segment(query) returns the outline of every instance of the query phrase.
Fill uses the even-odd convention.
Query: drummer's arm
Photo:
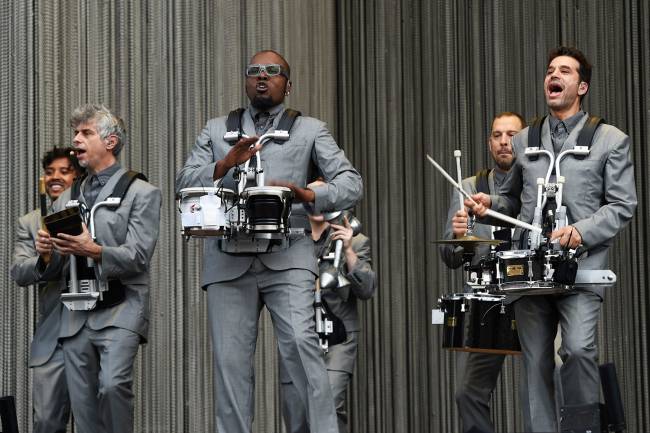
[[[361,198],[363,194],[363,184],[361,176],[348,160],[323,123],[319,122],[315,135],[311,158],[314,163],[319,167],[325,181],[323,185],[315,186],[311,188],[314,193],[314,206],[316,213],[328,211],[352,208]]]
[[[453,190],[451,196],[443,239],[450,239],[463,236],[466,232],[466,212],[465,215],[465,225],[463,229],[462,225],[462,221],[456,216],[460,209],[457,190]],[[441,257],[446,266],[452,269],[458,269],[463,263],[463,259],[464,247],[441,244],[439,247]],[[476,191],[472,184],[468,179],[464,179],[462,183],[463,190],[472,193]],[[462,229],[458,229],[460,224]]]
[[[213,121],[209,121],[199,134],[191,151],[183,167],[177,174],[175,184],[177,194],[184,188],[200,186],[211,186],[216,164],[214,157],[213,143],[211,137],[211,129],[214,128]]]
[[[257,137],[241,138],[229,151],[222,160],[218,160],[215,164],[213,174],[213,181],[223,178],[230,169],[249,160],[255,153],[261,149],[261,144],[254,146],[252,145],[257,141]]]
[[[518,215],[521,207],[521,203],[520,199],[523,186],[522,179],[522,169],[516,158],[511,168],[507,173],[503,182],[496,194],[487,195],[483,193],[473,194],[472,199],[480,205],[474,207],[470,200],[465,199],[465,205],[471,208],[477,217],[477,221],[484,224],[496,226],[503,226],[503,221],[485,215],[485,209],[489,209],[513,217]]]
[[[362,300],[366,300],[373,296],[376,289],[376,276],[371,266],[371,256],[370,243],[369,238],[359,235],[352,238],[350,246],[345,249],[346,265],[347,272],[346,276],[351,283],[351,289],[357,298]]]

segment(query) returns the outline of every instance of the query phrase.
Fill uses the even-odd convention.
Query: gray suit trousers
[[[76,425],[79,433],[131,433],[133,429],[133,404],[132,379],[133,365],[140,341],[140,336],[132,331],[115,327],[93,330],[84,326],[75,336],[63,339],[63,347],[67,380]]]
[[[469,353],[465,366],[462,384],[457,390],[455,396],[457,405],[462,421],[463,431],[467,432],[474,428],[483,433],[494,433],[494,427],[490,417],[490,401],[505,359],[505,355],[498,355],[479,353]]]
[[[559,322],[562,338],[562,344],[558,353],[563,361],[561,371],[564,405],[579,405],[599,402],[600,386],[596,332],[602,300],[599,296],[590,292],[576,291],[566,295],[556,296],[524,296],[515,303],[515,310],[524,363],[523,386],[527,387],[529,395],[528,402],[523,406],[525,432],[550,432],[558,430],[554,383],[554,342]]]
[[[269,310],[276,334],[281,359],[297,389],[300,400],[306,402],[310,426],[313,433],[337,433],[335,410],[328,378],[314,325],[313,292],[316,277],[310,271],[299,269],[276,271],[266,268],[257,257],[250,268],[243,276],[231,281],[214,283],[207,286],[209,317],[215,366],[214,379],[216,402],[216,422],[218,433],[251,433],[254,414],[254,354],[256,346],[259,314],[264,305]]]
[[[336,411],[339,433],[348,433],[348,419],[346,399],[347,389],[352,377],[352,370],[357,356],[358,338],[359,332],[349,332],[345,342],[331,347],[326,355],[325,360]],[[306,407],[301,400],[296,388],[290,379],[283,365],[281,365],[282,397],[283,404],[282,409],[287,433],[311,433],[307,422]]]
[[[70,414],[70,403],[64,366],[64,358],[62,349],[59,345],[53,353],[50,359],[44,364],[32,367],[33,379],[33,386],[32,395],[34,411],[34,433],[65,433]]]

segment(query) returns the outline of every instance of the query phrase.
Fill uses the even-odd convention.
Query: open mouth
[[[559,96],[562,92],[564,90],[562,85],[558,82],[552,82],[548,85],[547,89],[549,96],[554,97]]]
[[[258,82],[256,85],[256,91],[259,93],[263,93],[267,91],[268,89],[268,87],[267,83],[263,82]]]
[[[62,183],[58,181],[52,181],[47,184],[47,186],[48,190],[52,193],[56,193],[61,192],[65,190],[65,185]]]

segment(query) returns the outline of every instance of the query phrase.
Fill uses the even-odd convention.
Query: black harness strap
[[[578,136],[576,145],[579,146],[590,147],[596,130],[600,125],[605,123],[603,118],[596,116],[590,116],[586,123],[584,125]],[[546,117],[546,115],[535,119],[533,123],[529,128],[528,135],[528,147],[542,147],[541,138],[541,128]]]
[[[577,141],[577,146],[583,146],[588,148],[591,146],[596,129],[601,125],[599,124],[604,124],[605,120],[603,118],[596,116],[590,116],[580,132]]]
[[[120,177],[113,190],[110,196],[119,198],[123,199],[132,183],[137,179],[140,179],[146,182],[148,181],[147,177],[143,174],[135,171],[129,170]]]
[[[301,116],[301,112],[291,109],[286,109],[283,114],[277,126],[276,130],[286,131],[290,131],[297,117]]]
[[[540,147],[540,149],[542,145],[541,140],[541,128],[546,117],[547,116],[542,116],[534,119],[533,123],[530,125],[528,133],[528,147]]]
[[[243,108],[239,108],[230,112],[226,120],[226,127],[227,131],[224,135],[224,140],[233,144],[237,142],[243,135],[241,118],[246,109]],[[276,129],[276,131],[286,131],[287,133],[290,131],[296,119],[301,116],[301,112],[288,108],[283,113]],[[288,134],[286,139],[275,138],[275,141],[279,143],[288,140]]]
[[[485,193],[486,194],[491,194],[488,177],[491,170],[489,169],[483,169],[476,173],[476,186],[477,192]]]
[[[143,174],[135,171],[129,170],[120,177],[111,193],[110,197],[115,197],[123,199],[132,183],[137,179],[148,181],[147,177]],[[83,181],[87,176],[86,172],[83,176],[76,178],[71,187],[71,200],[78,200],[81,192],[81,185]]]
[[[245,110],[244,108],[237,108],[229,113],[226,122],[226,127],[227,131],[224,136],[224,140],[230,142],[237,142],[241,138],[242,132],[241,118]]]

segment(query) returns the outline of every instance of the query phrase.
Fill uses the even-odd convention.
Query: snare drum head
[[[210,194],[214,194],[226,200],[227,200],[234,196],[235,194],[233,190],[225,188],[207,187],[187,187],[189,188],[184,188],[179,191],[179,196],[181,201],[187,198],[192,197],[199,197]]]

